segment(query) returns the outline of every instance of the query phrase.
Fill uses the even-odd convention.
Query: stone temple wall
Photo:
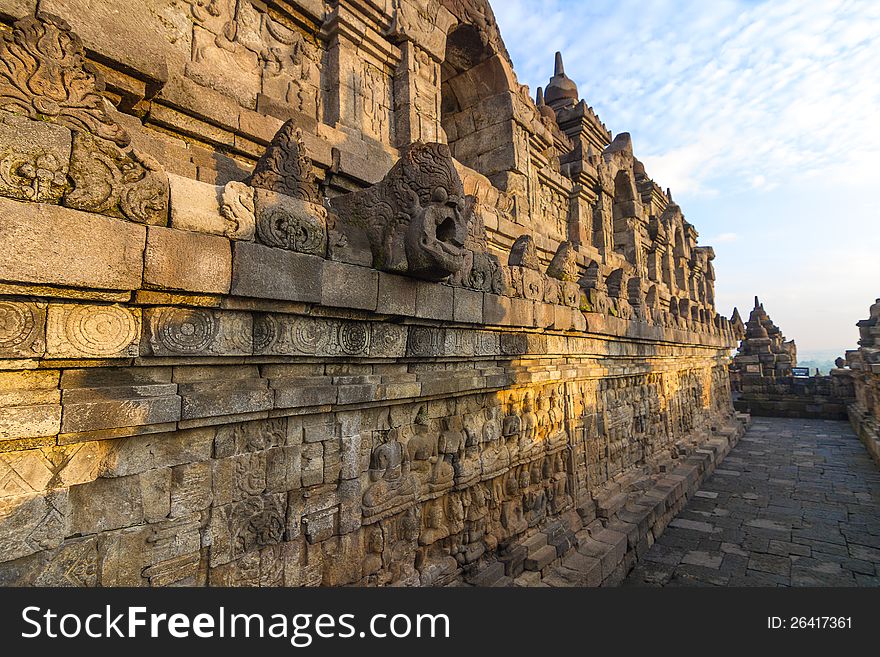
[[[7,584],[142,585],[438,585],[478,579],[490,567],[517,576],[526,544],[540,531],[552,537],[560,556],[577,532],[604,529],[627,504],[628,493],[670,480],[677,464],[736,439],[740,426],[733,414],[727,366],[738,328],[715,312],[711,247],[701,247],[677,205],[646,174],[625,132],[613,139],[560,68],[537,105],[517,82],[488,4],[466,0],[339,1],[159,0],[142,1],[0,0],[0,478],[0,582]]]
[[[833,369],[828,376],[794,377],[791,369],[797,365],[795,340],[786,341],[780,329],[773,323],[757,296],[749,319],[739,332],[744,336],[729,368],[731,384],[734,395],[734,409],[757,416],[790,417],[841,420],[848,419],[848,406],[854,399],[853,381],[848,372],[839,368]],[[739,313],[735,309],[734,326]]]
[[[856,399],[848,407],[850,423],[876,462],[880,465],[880,298],[871,306],[869,317],[858,322],[860,337],[858,349],[846,352],[845,359],[838,359],[839,372],[847,374],[851,377]]]

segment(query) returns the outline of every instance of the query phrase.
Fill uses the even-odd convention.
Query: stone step
[[[620,509],[625,505],[628,499],[628,495],[625,493],[620,493],[615,495],[606,497],[601,497],[597,500],[598,516],[604,518],[610,518]]]
[[[576,586],[600,586],[602,579],[602,568],[600,560],[577,552],[573,552],[564,558],[559,566],[553,570],[561,577],[571,582]]]
[[[515,577],[522,573],[524,569],[524,562],[528,555],[528,551],[524,545],[517,545],[509,548],[499,559],[503,563],[506,576]]]
[[[520,545],[527,550],[528,555],[532,555],[535,552],[548,544],[547,535],[542,532],[538,532],[533,536],[523,541]]]
[[[498,581],[505,578],[505,570],[504,565],[500,562],[493,562],[487,564],[467,578],[467,581],[474,586],[481,587],[490,587],[495,586]]]
[[[526,558],[524,565],[526,570],[536,571],[540,571],[553,562],[557,557],[556,548],[551,545],[546,545]]]

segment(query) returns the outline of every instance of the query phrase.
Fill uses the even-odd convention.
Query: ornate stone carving
[[[577,258],[577,254],[572,243],[566,240],[560,244],[555,255],[547,269],[547,275],[553,278],[566,282],[574,282],[578,281],[579,277]]]
[[[419,410],[414,422],[415,435],[409,440],[406,447],[413,472],[419,480],[422,494],[434,494],[447,490],[453,485],[454,473],[453,467],[441,457],[439,449],[439,438],[428,425],[425,413],[426,409],[423,405]]]
[[[110,143],[93,137],[87,133],[74,132],[72,154],[69,174],[74,188],[64,196],[63,204],[71,208],[115,216],[150,225],[163,225],[167,222],[168,210],[169,184],[163,169],[154,159],[133,149],[123,152]]]
[[[331,208],[340,216],[339,229],[346,235],[349,248],[369,249],[373,266],[379,269],[401,273],[428,280],[441,280],[459,271],[464,265],[464,244],[473,209],[473,198],[464,196],[463,186],[453,164],[448,147],[442,144],[424,144],[417,142],[406,149],[405,153],[381,182],[367,189],[331,199]]]
[[[302,139],[302,133],[293,120],[288,120],[277,132],[263,156],[259,160],[251,176],[245,182],[251,186],[275,192],[313,203],[319,203],[317,186],[311,166],[311,161],[306,152]]]
[[[368,475],[369,482],[363,495],[363,508],[364,522],[373,522],[411,504],[415,503],[417,491],[417,481],[410,471],[410,461],[408,451],[398,439],[398,430],[394,429],[389,432],[386,442],[379,445],[372,451]]]
[[[238,181],[231,181],[225,185],[222,195],[220,210],[226,221],[225,235],[236,240],[249,241],[254,239],[255,231],[255,192],[254,188]]]
[[[101,94],[104,84],[92,65],[86,62],[82,43],[64,20],[40,11],[35,17],[26,17],[16,22],[12,31],[0,35],[0,100],[0,108],[17,113],[22,113],[32,119],[57,123],[78,131],[86,131],[100,138],[109,140],[121,147],[127,146],[130,140],[126,132],[109,117]]]
[[[508,265],[540,271],[541,265],[534,239],[530,234],[525,234],[516,239],[511,249],[508,261]]]
[[[327,223],[328,211],[321,205],[259,188],[255,190],[256,232],[259,241],[267,245],[322,257],[326,257],[328,236]]]
[[[266,46],[258,53],[263,68],[262,85],[263,93],[283,101],[294,110],[317,119],[320,105],[320,87],[319,54],[316,47],[304,39],[298,31],[288,29],[270,18],[268,14],[264,14],[263,22],[262,41]]]
[[[244,313],[218,311],[214,309],[162,307],[148,310],[146,323],[149,330],[149,343],[154,356],[249,355],[253,353],[253,324],[251,315]]]
[[[40,303],[0,300],[0,358],[31,358],[41,356],[45,351],[45,341],[46,303]]]
[[[47,355],[58,358],[120,358],[137,356],[140,331],[140,312],[114,305],[52,304],[49,308],[47,328]]]
[[[325,356],[367,356],[370,350],[372,331],[369,323],[283,315],[258,314],[254,319],[255,350],[257,354]]]

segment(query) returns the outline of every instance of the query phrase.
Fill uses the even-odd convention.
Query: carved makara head
[[[434,190],[427,205],[421,205],[416,194],[411,192],[414,203],[411,207],[409,225],[404,243],[407,262],[407,270],[410,275],[427,280],[440,280],[458,271],[464,264],[465,252],[464,245],[467,234],[467,225],[473,209],[473,200],[467,197],[452,195],[443,187],[438,186]]]
[[[339,229],[351,237],[349,244],[370,244],[373,267],[432,281],[442,280],[464,268],[466,251],[464,247],[476,199],[464,194],[464,187],[455,167],[447,145],[435,143],[426,144],[417,142],[408,147],[382,181],[366,189],[336,197],[330,201],[332,209],[339,216]]]

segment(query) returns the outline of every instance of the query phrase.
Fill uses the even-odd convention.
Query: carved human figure
[[[527,392],[523,400],[522,407],[522,416],[521,431],[519,439],[519,455],[520,459],[527,457],[542,446],[537,441],[538,417],[534,410],[533,402],[531,392]]]
[[[374,449],[371,455],[370,467],[368,472],[369,482],[363,496],[363,510],[365,518],[374,516],[394,507],[414,500],[416,491],[415,482],[410,472],[408,454],[398,439],[398,430],[394,429],[389,432],[388,440]]]
[[[442,431],[440,436],[439,447],[440,452],[453,469],[455,482],[458,487],[464,487],[475,481],[480,476],[478,436],[475,445],[473,445],[472,432],[467,429],[463,429],[463,422],[461,417],[454,416],[445,418],[441,421]],[[468,443],[472,444],[469,449]]]
[[[413,424],[414,436],[408,441],[407,450],[412,466],[412,470],[419,480],[423,491],[434,492],[446,489],[452,486],[454,477],[453,467],[441,457],[439,450],[439,438],[432,431],[428,423],[426,409],[423,405],[419,410]]]
[[[366,529],[365,550],[366,552],[363,563],[363,575],[367,577],[378,574],[383,565],[382,555],[384,548],[384,540],[381,527],[377,525],[373,525]]]
[[[420,534],[418,543],[421,545],[430,545],[449,536],[450,530],[446,522],[442,501],[438,500],[428,504],[424,513],[425,517],[425,525]]]
[[[521,491],[517,475],[513,472],[509,472],[505,479],[504,488],[504,500],[501,506],[501,522],[502,526],[506,531],[508,536],[512,536],[523,532],[528,528],[528,523],[524,516],[522,504]]]
[[[508,467],[510,460],[510,455],[507,445],[503,439],[501,426],[497,419],[497,406],[486,410],[486,419],[482,428],[482,441],[483,447],[481,456],[483,476],[490,476],[499,472]]]
[[[407,510],[398,520],[396,524],[396,540],[392,546],[389,567],[391,571],[391,587],[420,586],[420,577],[415,565],[417,542],[420,532],[420,519],[415,506]]]
[[[563,399],[558,386],[554,386],[551,391],[547,416],[548,425],[547,438],[548,442],[547,449],[552,450],[557,448],[565,444],[568,438],[565,427],[565,413],[563,405]]]

